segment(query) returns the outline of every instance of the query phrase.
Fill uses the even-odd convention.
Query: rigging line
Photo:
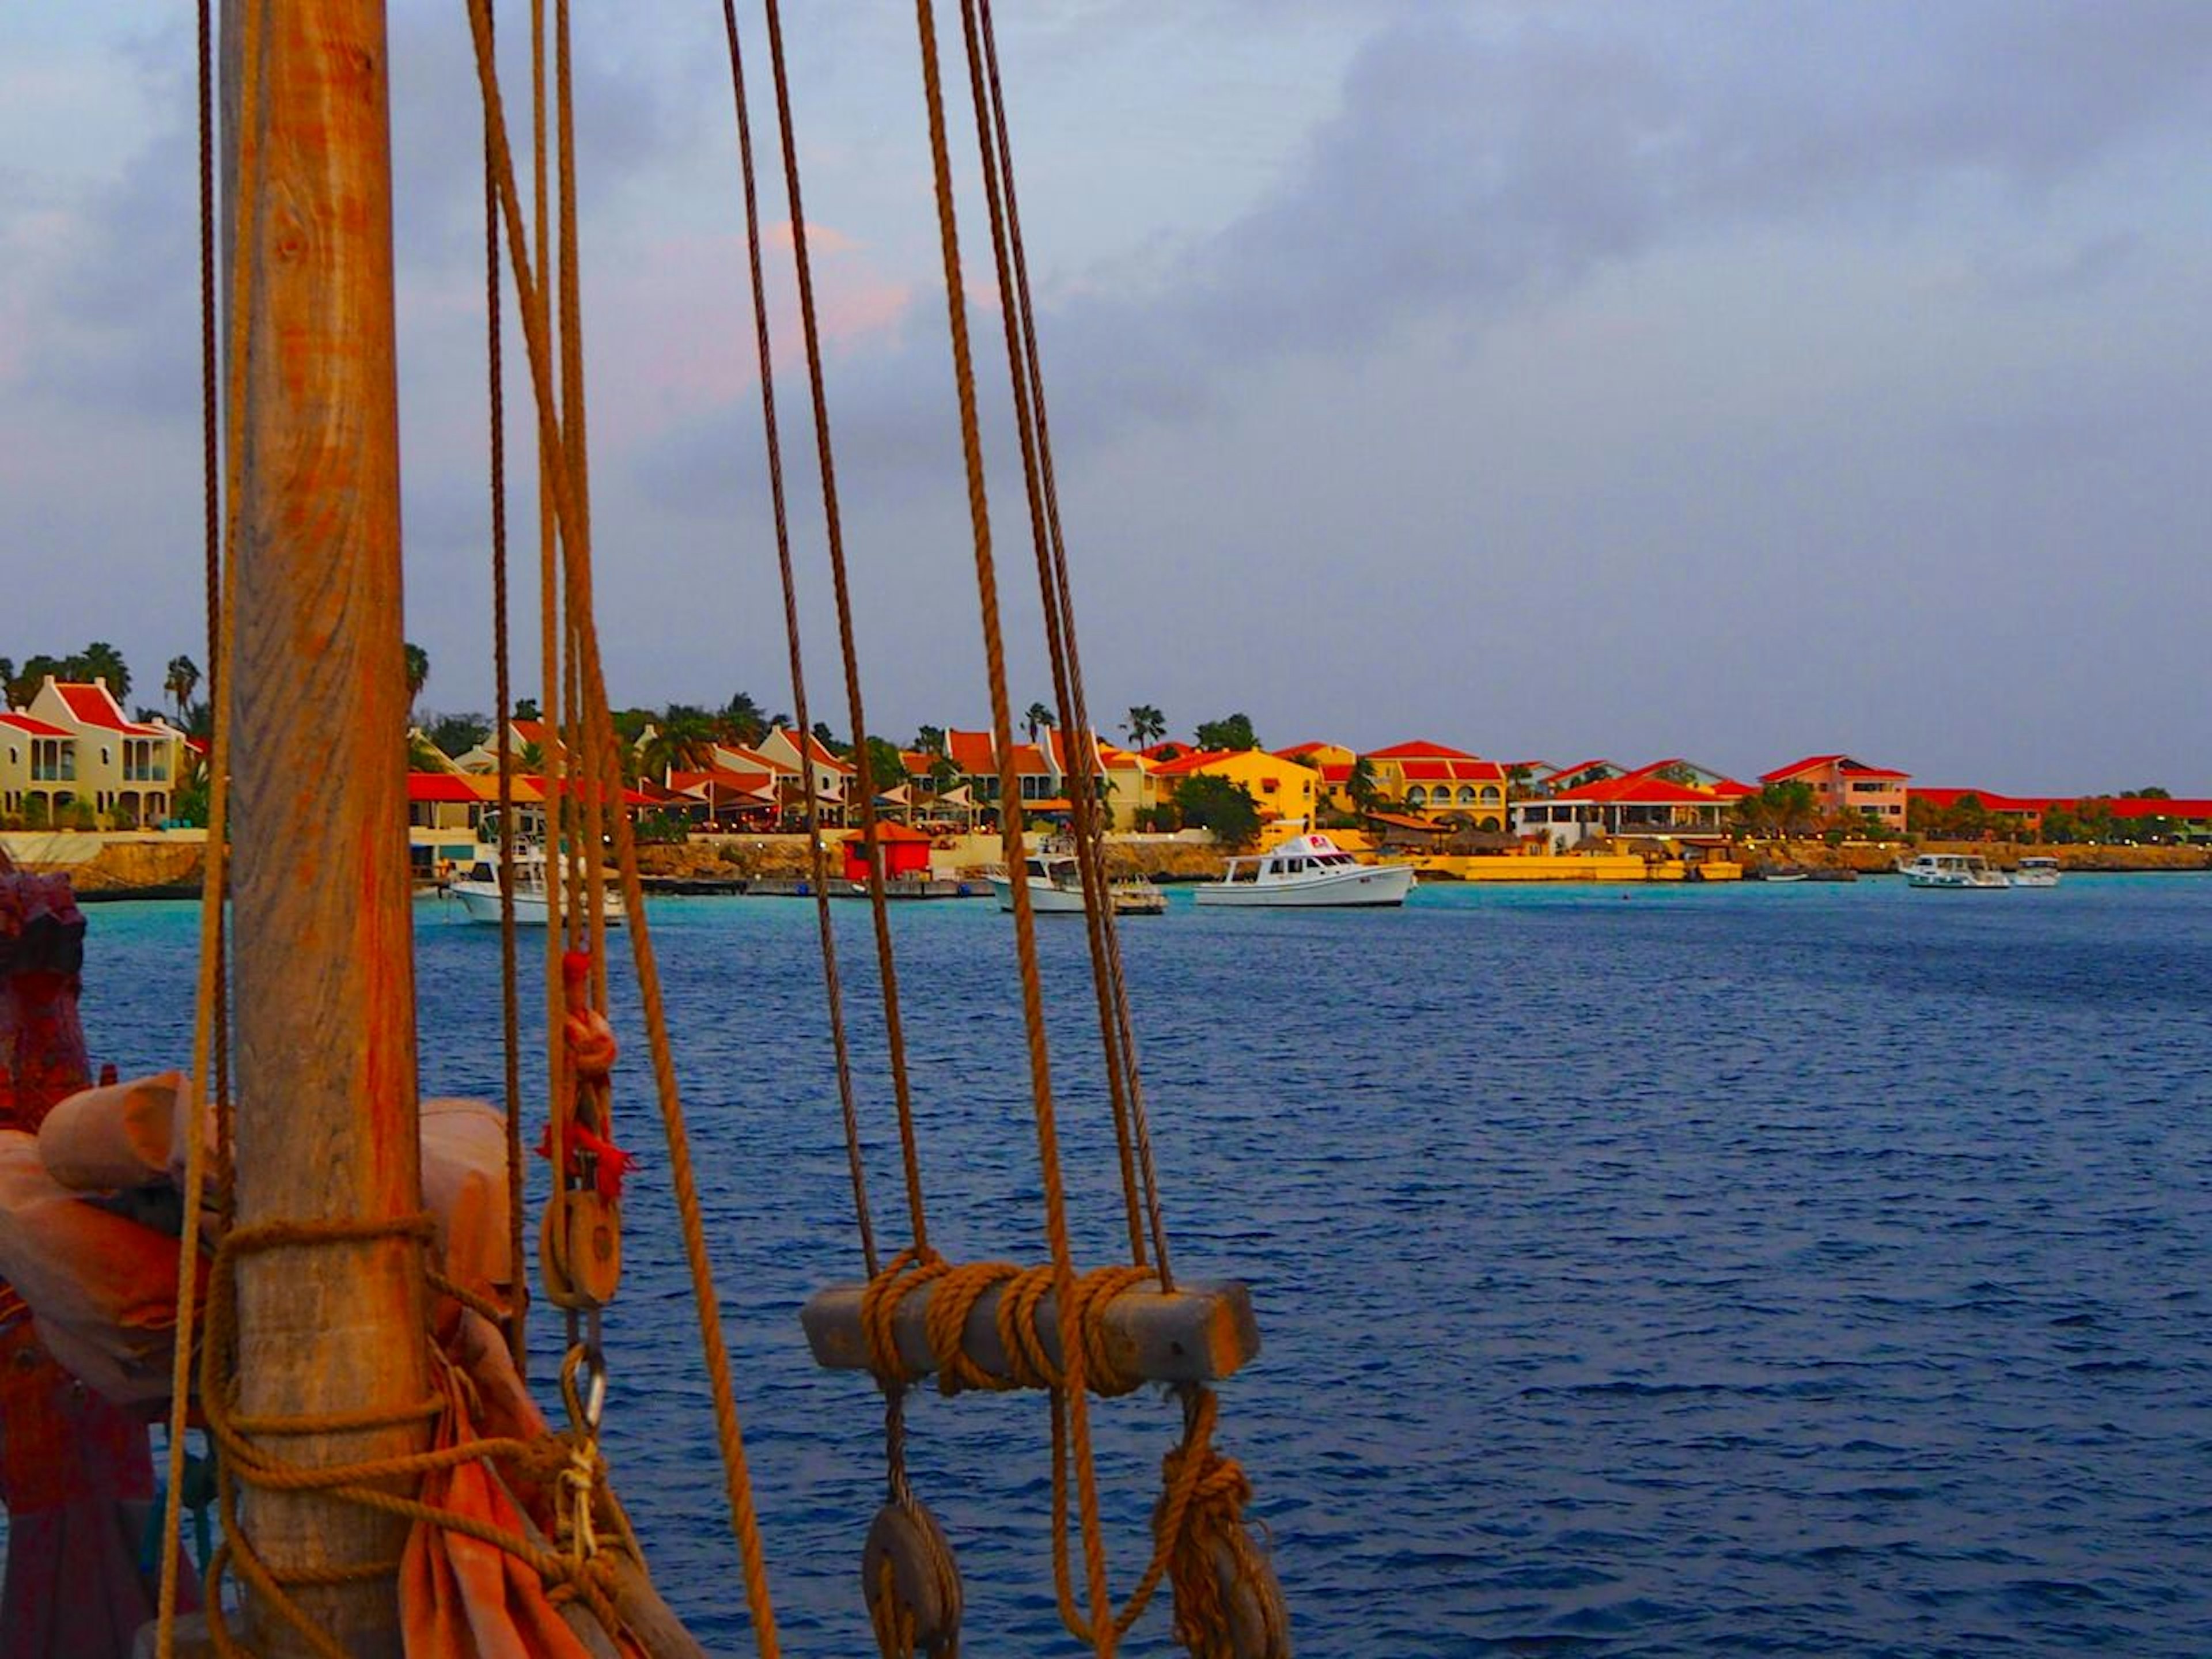
[[[766,0],[765,7],[787,198],[793,230],[794,263],[823,495],[828,551],[832,574],[860,802],[862,845],[866,860],[890,1066],[914,1242],[918,1252],[927,1253],[927,1219],[897,980],[884,885],[882,842],[878,839],[872,772],[868,751],[817,319],[778,0]]]
[[[559,198],[559,279],[562,411],[565,457],[580,520],[589,523],[590,501],[582,332],[581,280],[579,243],[569,0],[557,0],[555,8],[556,146]],[[581,870],[582,930],[592,963],[592,1001],[602,1011],[607,1006],[607,957],[605,936],[604,842],[606,801],[598,767],[583,771],[582,810],[584,848]],[[575,595],[568,596],[573,615]]]
[[[808,732],[793,574],[774,382],[769,324],[763,270],[757,177],[734,0],[723,0],[744,196],[748,252],[768,468],[796,714],[802,732]],[[868,1278],[875,1279],[880,1268],[869,1200],[825,876],[817,861],[815,885],[829,1014],[857,1230]],[[814,822],[811,765],[801,764],[807,797],[811,847],[819,847],[818,828]]]
[[[519,1376],[527,1376],[527,1280],[525,1270],[525,1165],[521,1118],[519,953],[514,896],[514,762],[510,736],[512,702],[503,381],[501,276],[499,252],[499,201],[491,161],[492,139],[488,125],[483,143],[490,518],[497,758],[498,875],[501,951],[501,993],[510,1288],[506,1333],[509,1353]],[[487,26],[495,40],[495,0],[487,0]]]
[[[1047,1228],[1060,1307],[1074,1305],[1075,1279],[1053,1098],[1033,911],[1022,857],[1020,805],[1012,751],[1012,726],[971,348],[968,331],[935,22],[931,0],[916,0],[916,15],[949,319],[1001,794],[1002,842],[1010,878]],[[1087,1546],[1097,1541],[1097,1479],[1091,1456],[1081,1344],[1072,1344],[1067,1350],[1064,1386],[1054,1396],[1064,1401],[1077,1458],[1080,1511]],[[1115,1641],[1103,1550],[1085,1548],[1091,1638],[1100,1659],[1109,1659]]]
[[[222,571],[210,683],[227,685],[234,637],[239,482],[242,464],[246,375],[258,219],[257,190],[245,186],[235,191],[228,264],[231,306],[227,334]],[[212,694],[210,802],[201,917],[201,950],[195,1001],[193,1084],[187,1102],[187,1188],[192,1188],[195,1167],[204,1173],[205,1152],[199,1127],[210,1097],[209,1065],[225,989],[219,950],[227,876],[230,699]],[[162,1538],[173,1538],[180,1523],[185,1426],[190,1407],[192,1328],[195,1318],[200,1206],[187,1202],[183,1216],[179,1255],[177,1320],[168,1431],[168,1487],[164,1504]],[[240,8],[239,110],[234,179],[252,179],[259,161],[261,6],[248,0]],[[179,1553],[165,1548],[157,1602],[157,1651],[166,1659],[173,1654]],[[204,299],[212,300],[212,285],[204,285]],[[213,327],[211,307],[203,321]]]
[[[205,616],[209,666],[206,680],[210,717],[222,690],[217,667],[222,617],[222,501],[218,355],[220,327],[216,283],[216,181],[214,121],[214,28],[210,0],[198,0],[198,173]],[[210,1076],[205,1084],[216,1107],[216,1188],[219,1203],[228,1204],[231,1135],[228,1006],[226,999],[218,995],[214,1015]],[[214,960],[216,985],[226,987],[226,917],[217,915],[208,949]]]
[[[775,1659],[780,1644],[768,1583],[764,1553],[734,1395],[720,1305],[714,1288],[696,1177],[668,1039],[665,1008],[628,817],[616,815],[615,840],[641,1002],[670,1156],[671,1182],[683,1231],[733,1529],[738,1538],[757,1648],[765,1659]],[[514,173],[485,17],[486,0],[468,0],[480,88],[489,111],[510,262],[520,294],[542,451],[560,453],[546,309],[532,273],[517,220]],[[571,588],[577,593],[586,676],[602,726],[606,724],[605,683],[591,612],[588,527],[580,520],[566,468],[551,472],[548,479],[570,558]],[[611,742],[599,750],[602,765],[613,763]]]
[[[1146,1255],[1128,1104],[1126,1055],[1119,1046],[1106,932],[1113,925],[1094,781],[1097,757],[1070,683],[1068,637],[1073,627],[1052,579],[1030,381],[1024,368],[1007,239],[1001,167],[992,143],[992,109],[987,96],[973,0],[962,0],[961,13],[1009,372],[1050,663],[1061,720],[1060,740],[1071,766],[1069,802],[1085,903],[1084,910],[1133,1263],[1144,1265]]]
[[[1007,223],[1024,342],[1024,358],[1031,387],[1045,506],[1061,612],[1066,620],[1068,663],[1078,728],[1088,736],[1093,732],[1088,713],[1051,441],[1042,364],[1024,239],[1021,231],[1008,120],[1000,73],[991,0],[980,0],[980,24],[1001,173],[1005,186]],[[1174,1286],[1161,1195],[1118,931],[1108,906],[1104,935],[1116,1014],[1116,1033],[1125,1060],[1129,1103],[1161,1290],[1172,1292]]]
[[[548,910],[544,956],[549,1130],[554,1194],[561,1192],[560,1173],[567,1168],[564,1110],[573,1086],[565,1045],[559,1037],[565,1013],[560,959],[566,937],[566,872],[560,846],[567,753],[562,699],[560,567],[556,555],[557,516],[554,503],[555,451],[541,420],[537,429],[541,693],[540,713],[540,833],[544,844],[540,880]],[[551,230],[548,132],[547,20],[544,0],[532,0],[532,105],[533,231],[538,271],[550,269]],[[534,318],[542,334],[551,327],[544,296],[522,283],[518,274],[518,299],[526,332]],[[495,113],[487,101],[487,131],[495,152],[504,146],[505,133],[494,125]],[[502,199],[510,244],[519,241],[520,232],[511,203]]]

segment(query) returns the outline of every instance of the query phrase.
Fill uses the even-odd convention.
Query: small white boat
[[[2009,878],[2011,886],[2021,888],[2055,888],[2061,879],[2061,866],[2058,859],[2045,856],[2021,857]]]
[[[1291,838],[1267,854],[1231,859],[1222,881],[1198,886],[1194,897],[1199,904],[1255,907],[1378,907],[1402,905],[1415,880],[1414,869],[1406,865],[1364,866],[1323,834],[1310,833]]]
[[[1030,854],[1024,862],[1032,911],[1038,914],[1082,914],[1085,907],[1079,864],[1073,854],[1042,853]],[[1160,915],[1166,909],[1166,896],[1159,888],[1142,880],[1109,882],[1108,890],[1115,915]],[[1001,911],[1013,910],[1012,882],[1005,870],[996,870],[988,876]]]
[[[520,927],[545,927],[550,920],[546,885],[548,862],[543,848],[526,844],[516,848],[514,874],[514,903],[515,920]],[[498,924],[501,916],[501,893],[495,849],[481,854],[466,876],[450,882],[447,890],[459,901],[465,916],[470,921]],[[605,914],[607,925],[621,925],[627,913],[620,893],[611,884],[605,890]]]
[[[1917,889],[2008,890],[2011,884],[2003,873],[1990,866],[1985,859],[1977,854],[1923,854],[1899,866],[1911,887]]]

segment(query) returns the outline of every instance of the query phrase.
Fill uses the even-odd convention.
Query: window
[[[1473,785],[1464,785],[1460,787],[1457,798],[1460,805],[1473,805],[1476,799],[1476,792]]]
[[[112,755],[111,748],[103,744],[100,749],[100,762],[103,767],[112,765]]]
[[[1426,791],[1424,786],[1415,785],[1407,789],[1406,799],[1408,805],[1416,807],[1425,805],[1427,797]]]
[[[1486,805],[1495,805],[1501,802],[1501,793],[1496,786],[1486,786],[1481,792],[1481,802]]]

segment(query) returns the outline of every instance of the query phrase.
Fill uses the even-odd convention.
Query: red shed
[[[884,848],[884,874],[887,880],[911,877],[928,878],[932,838],[927,833],[894,823],[880,822],[875,827],[875,839]],[[847,836],[845,872],[848,880],[861,884],[868,879],[868,861],[862,832],[855,830]]]

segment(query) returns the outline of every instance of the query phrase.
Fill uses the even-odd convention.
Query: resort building
[[[1322,799],[1337,811],[1348,813],[1358,811],[1351,794],[1351,782],[1358,760],[1356,752],[1345,745],[1313,740],[1273,752],[1279,757],[1316,770],[1321,779]]]
[[[1737,802],[1754,793],[1749,786],[1679,758],[1669,758],[1630,771],[1555,790],[1548,795],[1515,802],[1510,811],[1514,832],[1547,835],[1555,848],[1566,849],[1594,837],[1717,834],[1725,830]]]
[[[1504,766],[1431,741],[1412,741],[1370,752],[1365,756],[1380,796],[1412,810],[1441,815],[1449,812],[1465,817],[1475,830],[1502,830],[1506,827],[1508,781]]]
[[[1201,775],[1224,777],[1243,787],[1258,805],[1262,822],[1294,820],[1310,824],[1321,785],[1318,770],[1259,749],[1248,750],[1195,751],[1154,765],[1152,771],[1165,799],[1171,799],[1175,789],[1185,778]]]
[[[0,810],[11,818],[28,812],[50,824],[55,807],[74,800],[77,775],[76,739],[70,732],[25,714],[0,712]]]
[[[1844,754],[1809,757],[1761,776],[1762,786],[1802,782],[1811,787],[1821,805],[1832,813],[1861,813],[1899,831],[1905,828],[1909,773],[1869,765]]]
[[[1077,751],[1057,728],[1044,727],[1035,743],[1015,743],[1010,752],[1019,799],[1025,813],[1051,816],[1072,811],[1070,779]],[[1090,740],[1099,796],[1104,805],[1106,829],[1120,832],[1135,829],[1140,814],[1162,799],[1152,766],[1138,753],[1123,750],[1093,733]],[[946,750],[969,800],[978,811],[994,811],[1003,793],[995,744],[989,731],[946,730]]]
[[[86,805],[113,828],[155,827],[169,816],[176,781],[181,775],[185,748],[184,734],[164,723],[129,720],[100,677],[88,683],[58,682],[49,674],[22,716],[10,716],[0,754],[21,744],[26,752],[21,781],[0,787],[22,799],[11,811],[43,813],[50,819],[56,806]],[[37,731],[20,724],[26,716]]]
[[[823,823],[843,824],[852,799],[856,771],[852,763],[836,755],[817,738],[777,727],[761,741],[757,750],[730,752],[752,754],[770,764],[781,780],[787,811],[802,811],[807,774],[811,774],[817,806]],[[881,780],[882,787],[895,787],[897,780]]]

